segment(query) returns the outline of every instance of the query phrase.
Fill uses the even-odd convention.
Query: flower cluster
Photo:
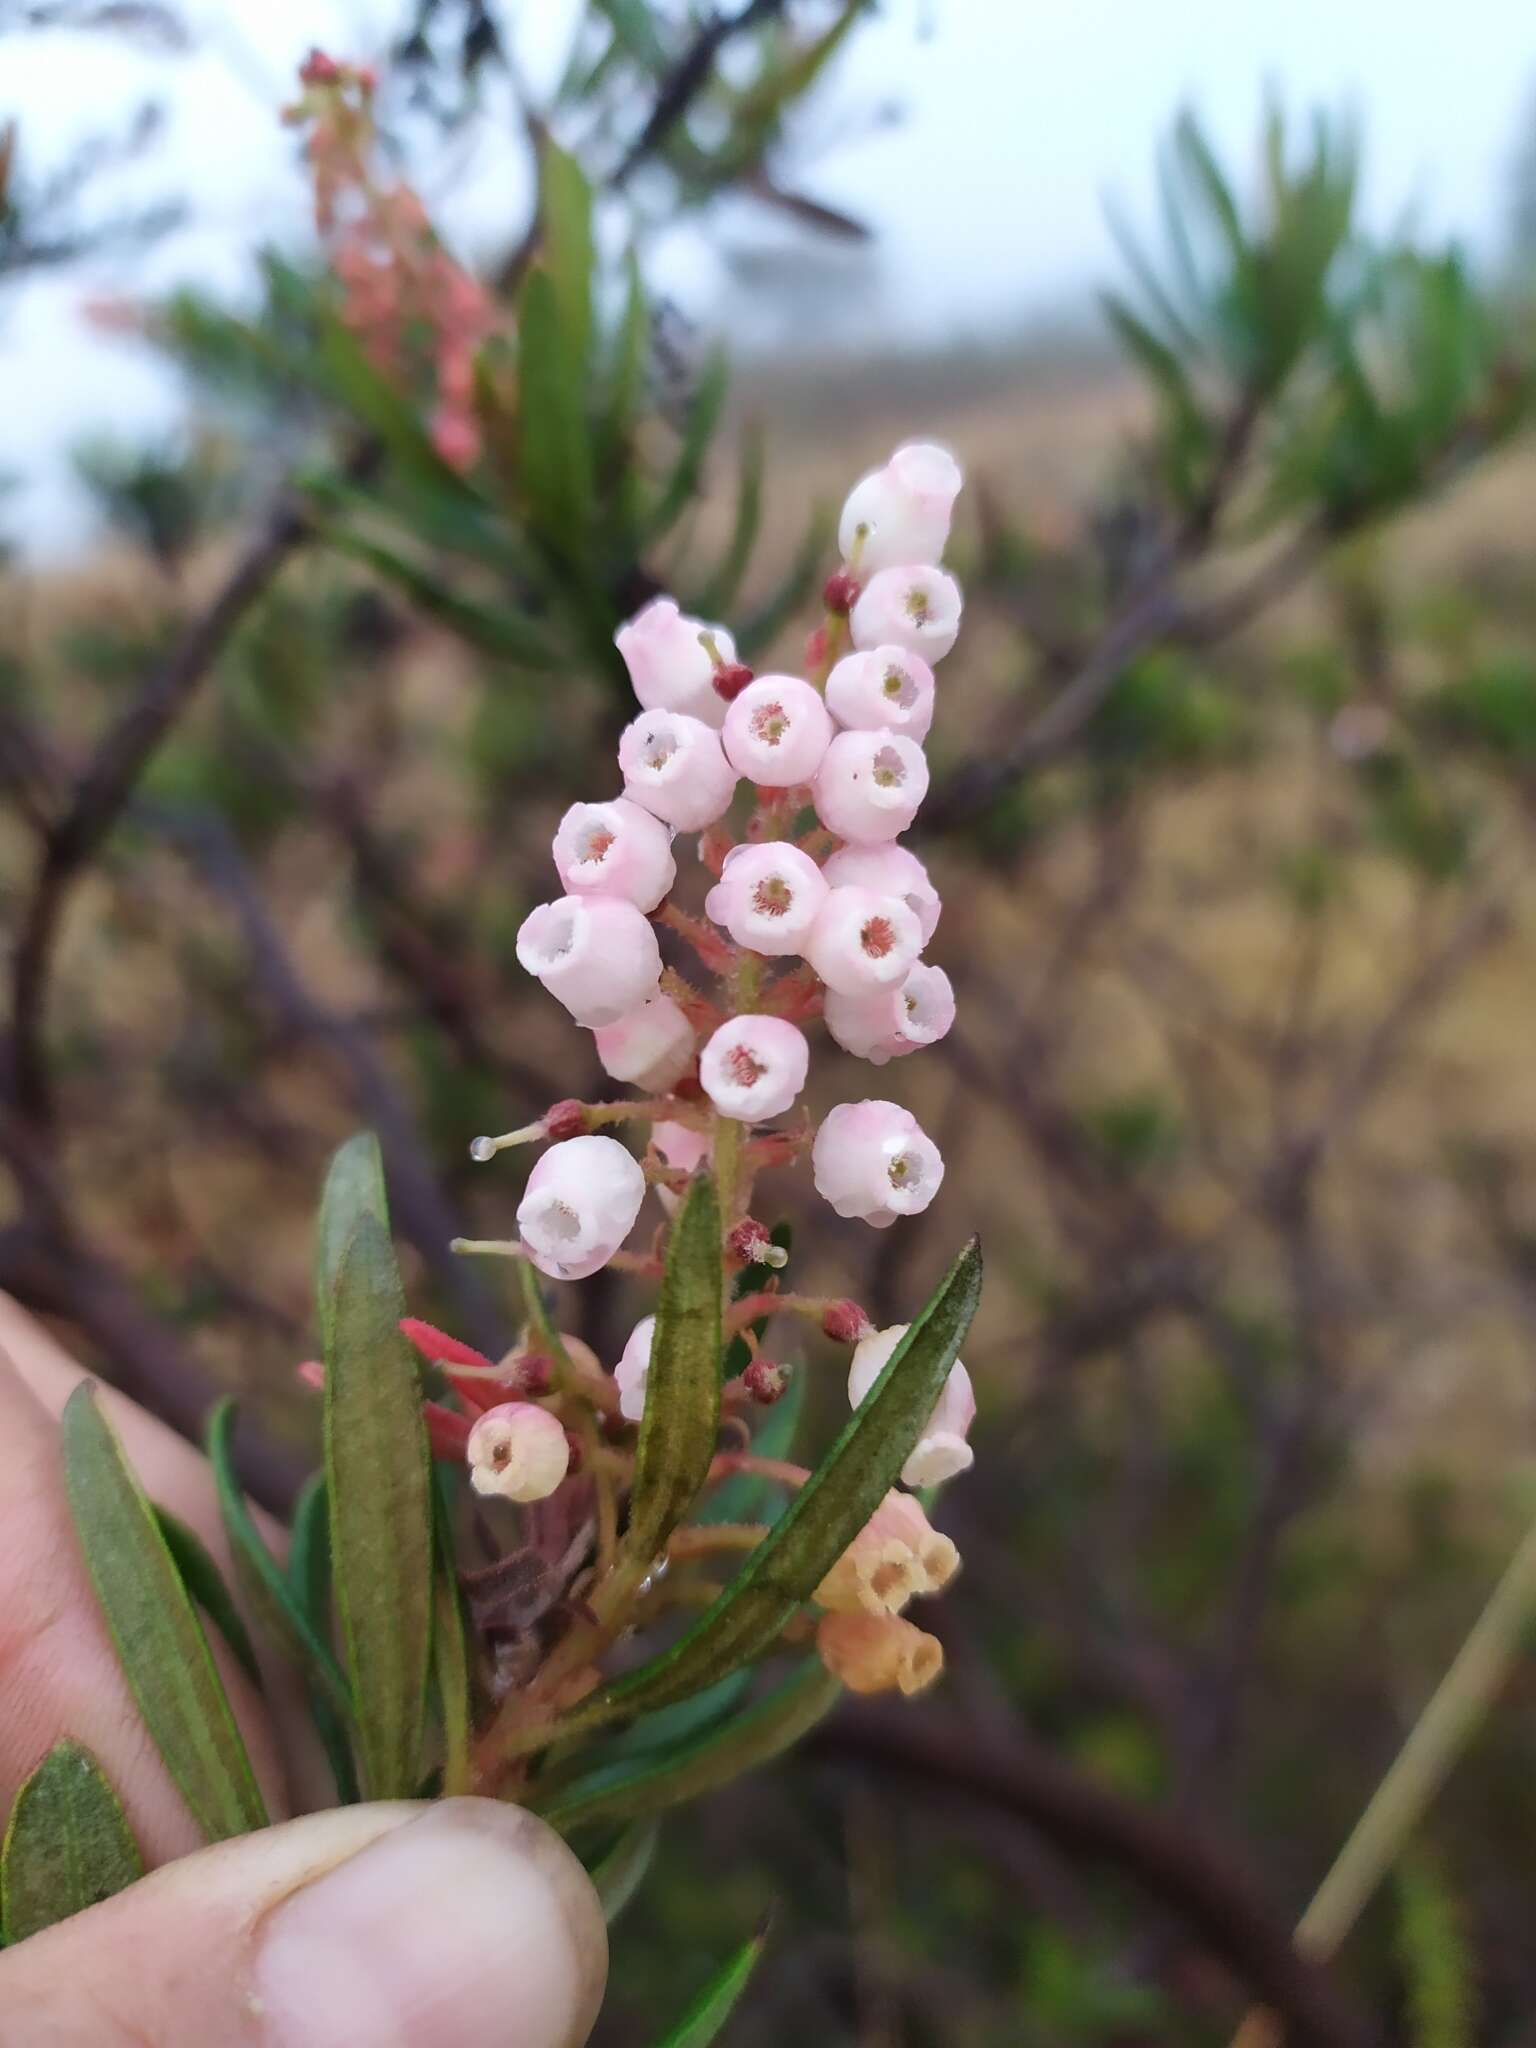
[[[431,433],[438,454],[452,467],[467,471],[479,457],[481,438],[473,406],[475,357],[493,322],[492,302],[480,282],[455,259],[436,236],[419,195],[407,182],[382,180],[375,171],[374,79],[371,69],[341,63],[314,50],[301,68],[302,97],[284,116],[292,124],[307,127],[306,152],[313,186],[315,222],[341,290],[341,318],[362,343],[376,369],[397,383],[424,373],[436,394]]]
[[[929,1207],[944,1179],[941,1152],[908,1109],[882,1095],[838,1103],[814,1129],[801,1103],[811,1060],[806,1028],[818,1015],[843,1049],[879,1067],[941,1039],[956,1015],[949,977],[923,958],[942,906],[922,861],[902,843],[929,786],[925,743],[935,714],[935,665],[954,647],[962,604],[956,582],[939,566],[961,473],[945,450],[913,444],[854,487],[841,518],[842,568],[827,583],[827,620],[810,645],[807,675],[752,674],[725,628],[689,617],[667,596],[652,601],[615,636],[640,708],[618,743],[619,794],[574,804],[561,819],[551,850],[562,893],[528,913],[516,938],[519,961],[592,1037],[603,1070],[643,1095],[601,1103],[562,1102],[524,1129],[474,1142],[480,1160],[513,1143],[551,1140],[532,1169],[518,1210],[517,1252],[554,1280],[579,1280],[614,1262],[654,1273],[656,1256],[626,1250],[652,1186],[670,1210],[697,1169],[712,1168],[725,1221],[724,1276],[782,1261],[751,1209],[757,1173],[809,1150],[816,1190],[841,1215],[881,1229]],[[821,1655],[854,1689],[919,1688],[938,1670],[939,1646],[901,1617],[907,1601],[943,1586],[959,1561],[910,1494],[893,1493],[818,1593]],[[510,1402],[480,1415],[465,1446],[477,1488],[523,1500],[541,1497],[565,1479],[569,1445],[546,1413]],[[800,1310],[853,1349],[848,1398],[858,1406],[905,1328],[875,1331],[856,1307],[781,1292],[775,1275],[751,1300],[761,1311]],[[929,1487],[967,1468],[974,1400],[960,1363],[902,1476],[908,1487]],[[655,1317],[634,1327],[612,1379],[618,1428],[643,1417]],[[732,1325],[752,1355],[737,1392],[757,1401],[776,1399],[786,1380],[739,1314]],[[707,878],[701,914],[679,901],[679,849],[693,838]],[[610,1132],[625,1124],[648,1134],[641,1157]]]

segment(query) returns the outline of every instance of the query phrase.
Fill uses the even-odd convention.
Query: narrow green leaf
[[[983,1269],[979,1246],[973,1238],[893,1352],[883,1372],[792,1505],[709,1609],[669,1650],[593,1695],[558,1731],[562,1737],[692,1695],[767,1651],[889,1491],[931,1413],[976,1309]]]
[[[505,606],[492,606],[452,588],[430,570],[382,542],[347,528],[326,526],[323,538],[331,549],[365,565],[404,592],[416,606],[481,651],[528,668],[548,670],[559,666],[559,654],[521,614]]]
[[[710,1983],[690,2010],[655,2048],[706,2048],[717,2039],[731,2016],[755,1971],[766,1944],[767,1927],[739,1950]]]
[[[833,1708],[841,1694],[841,1684],[813,1657],[796,1676],[744,1712],[664,1753],[639,1756],[617,1765],[598,1767],[545,1803],[535,1791],[532,1803],[553,1826],[568,1834],[593,1823],[637,1822],[715,1791],[791,1749]]]
[[[584,389],[578,366],[569,356],[554,282],[546,270],[535,265],[524,284],[520,302],[519,337],[519,425],[522,479],[533,529],[551,552],[576,569],[586,564],[592,504],[592,452],[583,411]]]
[[[381,1149],[374,1133],[363,1130],[344,1142],[332,1156],[322,1194],[315,1233],[314,1276],[318,1324],[323,1342],[328,1335],[335,1285],[341,1261],[362,1216],[371,1215],[387,1233],[389,1215]]]
[[[251,1514],[234,1468],[232,1445],[238,1403],[231,1396],[217,1404],[208,1422],[206,1448],[214,1476],[221,1516],[239,1579],[249,1606],[276,1646],[347,1715],[350,1711],[350,1698],[343,1675],[326,1641],[313,1628],[305,1607],[264,1541]]]
[[[211,1842],[265,1826],[267,1818],[258,1786],[201,1626],[148,1501],[96,1399],[96,1388],[87,1382],[75,1391],[65,1408],[61,1428],[66,1493],[87,1565],[127,1678],[151,1736],[198,1823]]]
[[[610,495],[618,516],[618,525],[631,552],[638,552],[642,544],[641,523],[642,506],[641,469],[631,446],[644,398],[650,350],[650,318],[639,261],[632,248],[626,258],[626,292],[624,310],[613,339],[608,401],[602,418],[598,454],[605,494]]]
[[[825,505],[817,506],[808,522],[798,550],[787,572],[767,598],[743,620],[736,635],[738,650],[744,659],[750,659],[757,651],[771,644],[821,577],[826,550],[833,531],[833,521]]]
[[[578,161],[547,137],[540,155],[542,250],[554,287],[570,357],[577,374],[584,379],[588,362],[592,321],[592,284],[595,261],[593,234],[593,197],[591,187]]]
[[[706,456],[722,414],[729,383],[729,362],[723,350],[715,350],[705,364],[689,410],[678,455],[658,503],[647,521],[646,539],[651,544],[663,537],[697,496]]]
[[[470,1665],[464,1608],[457,1577],[448,1476],[435,1469],[433,1495],[436,1560],[433,1585],[432,1671],[444,1742],[443,1789],[448,1797],[471,1789],[472,1699]]]
[[[595,7],[610,23],[616,42],[621,43],[635,60],[648,70],[658,71],[668,63],[668,54],[658,34],[652,10],[645,0],[594,0]]]
[[[603,1908],[605,1920],[611,1927],[636,1894],[648,1871],[655,1852],[659,1831],[655,1822],[641,1821],[626,1827],[608,1851],[589,1873]]]
[[[214,1559],[195,1531],[165,1508],[156,1506],[155,1513],[161,1534],[193,1601],[212,1620],[244,1671],[259,1689],[263,1682],[255,1648],[242,1617]]]
[[[118,1797],[89,1750],[71,1740],[62,1740],[51,1750],[18,1791],[0,1851],[0,1941],[9,1946],[125,1889],[143,1874],[143,1864]]]
[[[373,432],[413,488],[439,496],[476,498],[475,486],[440,456],[423,424],[423,412],[372,364],[361,342],[328,310],[322,317],[317,345],[308,359],[320,372],[333,395]]]
[[[376,1215],[363,1214],[337,1271],[325,1362],[325,1455],[335,1588],[369,1797],[411,1797],[418,1790],[432,1627],[433,1544],[429,1455],[415,1355],[398,1328],[404,1305],[390,1241]]]
[[[313,1635],[328,1648],[332,1638],[330,1543],[328,1497],[323,1473],[315,1473],[301,1490],[291,1525],[287,1576],[288,1586]],[[324,1690],[313,1684],[306,1689],[310,1714],[331,1769],[341,1804],[356,1803],[361,1795],[347,1729],[350,1717],[350,1696],[344,1710],[339,1710]]]
[[[722,1345],[722,1269],[720,1217],[712,1177],[702,1173],[694,1178],[670,1232],[666,1264],[659,1294],[645,1409],[638,1440],[626,1546],[637,1558],[652,1559],[689,1508],[707,1477],[719,1429]]]
[[[695,609],[704,618],[717,618],[731,611],[749,565],[761,525],[764,464],[762,431],[753,425],[743,435],[735,514],[732,533],[721,562],[698,597]]]

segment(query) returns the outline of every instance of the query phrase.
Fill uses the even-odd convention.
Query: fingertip
[[[427,1808],[282,1901],[258,1929],[251,1998],[264,2048],[331,2048],[339,2040],[356,2039],[416,2048],[580,2048],[595,2022],[607,1976],[607,1934],[594,1890],[572,1851],[542,1822],[522,1810],[476,1799],[455,1799]]]

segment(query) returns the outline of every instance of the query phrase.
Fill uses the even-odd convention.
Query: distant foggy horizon
[[[835,291],[822,339],[844,352],[973,340],[1086,312],[1092,287],[1121,275],[1103,204],[1111,194],[1132,220],[1150,220],[1154,150],[1182,104],[1198,109],[1227,161],[1247,171],[1268,87],[1296,114],[1317,102],[1359,113],[1365,138],[1365,219],[1379,228],[1409,217],[1424,235],[1459,238],[1486,261],[1496,258],[1506,224],[1513,167],[1536,70],[1536,23],[1511,0],[1470,0],[1420,21],[1387,0],[1294,0],[1287,10],[1232,9],[1229,0],[1167,0],[1155,9],[1099,0],[1056,11],[990,0],[897,0],[854,38],[840,71],[798,127],[797,187],[869,222],[878,239],[857,269],[858,291]],[[314,41],[345,55],[375,56],[400,12],[375,0],[206,0],[190,12],[200,45],[189,57],[153,60],[110,38],[56,34],[0,40],[0,119],[19,117],[26,160],[39,169],[63,160],[74,138],[122,123],[142,97],[162,97],[170,119],[148,160],[111,181],[114,205],[180,191],[192,202],[189,224],[151,249],[20,281],[0,302],[0,347],[8,398],[0,468],[23,476],[27,488],[3,507],[3,527],[36,551],[59,552],[89,539],[66,451],[92,432],[139,436],[173,432],[183,410],[175,379],[144,350],[98,337],[80,319],[81,298],[104,291],[152,294],[187,281],[234,293],[249,285],[249,252],[262,242],[303,246],[306,198],[292,139],[276,122],[302,52]],[[830,259],[738,201],[710,225],[670,232],[650,250],[651,275],[690,312],[743,346],[778,350],[808,330]],[[464,250],[483,254],[515,233],[528,199],[516,153],[487,136],[428,197]],[[562,0],[522,12],[519,48],[535,81],[558,63],[572,9]],[[733,280],[794,255],[794,319],[775,324],[768,292],[733,293]],[[875,118],[899,104],[899,125]]]

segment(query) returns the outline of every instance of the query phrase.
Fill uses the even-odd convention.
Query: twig
[[[1172,1824],[1155,1810],[1126,1801],[1025,1739],[998,1742],[969,1726],[947,1725],[940,1716],[896,1716],[880,1708],[852,1707],[835,1716],[811,1740],[812,1751],[841,1763],[869,1766],[915,1779],[928,1791],[945,1791],[1032,1827],[1066,1853],[1105,1863],[1181,1917],[1238,1979],[1284,2019],[1293,2048],[1365,2048],[1372,2035],[1320,1968],[1301,1955],[1242,1867],[1222,1849],[1186,1826]]]
[[[49,978],[59,931],[72,889],[121,816],[145,768],[223,652],[237,627],[311,529],[302,511],[285,490],[262,527],[237,560],[212,602],[188,627],[166,661],[106,733],[75,786],[66,810],[48,828],[14,954],[11,975],[9,1089],[17,1110],[42,1127],[52,1121],[53,1101],[45,1047]]]

